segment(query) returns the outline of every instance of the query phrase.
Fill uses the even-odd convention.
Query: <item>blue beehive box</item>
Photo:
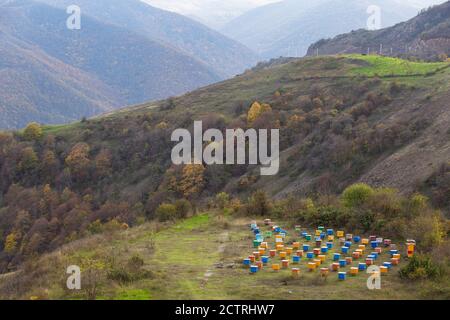
[[[307,258],[309,259],[313,259],[314,257],[314,253],[312,252],[307,252]]]
[[[301,236],[305,238],[308,233],[307,232],[303,232],[302,231]]]
[[[392,266],[392,263],[390,262],[384,262],[383,265],[384,266],[388,268],[389,270]]]
[[[338,261],[340,258],[340,254],[338,253],[334,253],[333,256],[333,261]]]
[[[251,266],[250,267],[250,272],[252,273],[256,273],[258,270],[258,266],[253,265]]]
[[[303,244],[303,251],[306,252],[309,250],[309,245],[305,244]]]
[[[243,262],[243,263],[245,266],[249,266],[251,264],[251,260],[247,258],[248,259],[244,259]]]
[[[344,244],[344,246],[350,248],[352,243],[351,241],[345,241]]]
[[[326,244],[328,249],[332,249],[333,247],[333,242],[327,242]]]
[[[262,242],[264,241],[264,238],[262,234],[258,233],[259,234],[256,234],[255,238],[257,241]]]
[[[394,249],[390,250],[389,252],[392,258],[393,255],[398,253],[398,250]]]
[[[375,260],[376,258],[376,256],[372,254],[371,254],[367,256],[368,259],[372,259]]]
[[[260,232],[259,228],[254,228],[256,229],[253,229],[254,234],[259,234]]]
[[[293,256],[292,259],[293,263],[299,263],[300,261],[300,256]]]
[[[261,260],[263,264],[267,264],[269,260],[269,257],[267,256],[263,256],[262,255]]]
[[[327,235],[333,235],[334,233],[333,229],[327,229]]]
[[[345,272],[339,272],[338,275],[338,279],[342,281],[347,279],[346,278],[347,273]]]
[[[372,241],[370,242],[371,244],[371,248],[376,249],[374,248],[378,247],[378,242],[376,241]]]
[[[343,246],[341,249],[342,253],[347,254],[349,250],[350,249],[346,246]]]
[[[256,228],[257,228],[257,224],[256,223],[252,223],[250,226],[250,227],[252,230]]]
[[[366,270],[366,264],[364,263],[359,263],[358,266],[359,271],[363,271]]]
[[[277,227],[273,230],[277,233],[281,232],[281,228],[279,227]]]
[[[339,266],[341,267],[345,267],[346,265],[346,260],[345,259],[341,259],[340,261],[339,259]]]
[[[321,249],[321,253],[327,253],[328,251],[328,247],[326,246],[322,246]]]
[[[371,255],[375,258],[373,259],[377,259],[379,256],[377,252],[371,252]]]
[[[359,236],[354,236],[353,240],[355,243],[359,243],[361,239],[361,237]]]

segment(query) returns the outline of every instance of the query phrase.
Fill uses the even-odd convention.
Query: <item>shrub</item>
[[[221,209],[223,209],[228,205],[229,201],[229,195],[225,192],[221,192],[217,194],[215,198],[217,206]]]
[[[39,140],[41,138],[43,134],[41,126],[37,123],[33,122],[28,124],[24,131],[24,138],[29,141]]]
[[[157,209],[156,212],[157,218],[161,221],[166,221],[175,219],[177,216],[177,209],[175,205],[166,203],[162,203]]]
[[[412,257],[408,264],[399,271],[400,277],[404,279],[414,280],[425,279],[432,279],[437,277],[440,275],[439,268],[432,261],[430,257],[422,255],[417,255]]]
[[[369,197],[373,195],[374,191],[371,187],[366,184],[362,183],[358,183],[350,186],[343,191],[342,198],[343,203],[346,207],[353,208],[358,207],[362,205],[366,202]]]
[[[184,199],[180,199],[175,202],[176,214],[176,216],[179,218],[186,218],[191,210],[192,208],[191,204],[188,200]]]
[[[272,204],[267,195],[264,191],[260,190],[259,190],[255,192],[254,192],[250,198],[249,201],[247,209],[248,213],[248,214],[252,215],[267,216],[271,213],[272,209]]]

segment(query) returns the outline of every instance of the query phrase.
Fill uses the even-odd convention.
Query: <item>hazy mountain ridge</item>
[[[282,56],[303,56],[311,44],[325,37],[329,37],[353,30],[367,27],[367,21],[369,17],[367,10],[370,5],[378,5],[381,9],[381,26],[386,27],[413,17],[417,12],[417,8],[391,0],[362,1],[336,0],[321,0],[312,2],[293,0],[288,0],[268,5],[252,10],[232,21],[221,30],[231,37],[240,41],[267,58]]]
[[[369,50],[379,52],[381,44],[384,49],[383,53],[388,55],[413,56],[429,59],[437,59],[439,54],[450,54],[450,2],[445,3],[433,7],[410,20],[382,30],[374,31],[360,30],[346,34],[340,35],[333,39],[321,40],[311,46],[308,51],[308,55],[314,55],[317,51],[321,54],[354,53],[365,53]]]
[[[91,116],[117,107],[176,95],[223,79],[225,71],[213,70],[210,65],[165,42],[153,40],[131,30],[101,21],[82,14],[82,30],[67,30],[66,25],[67,13],[63,9],[32,1],[3,1],[0,11],[0,23],[2,32],[8,40],[16,39],[25,46],[33,48],[49,58],[44,69],[34,69],[35,63],[32,57],[22,53],[24,64],[28,61],[27,73],[32,75],[25,80],[25,76],[16,75],[16,81],[8,81],[4,78],[1,93],[2,105],[1,127],[6,128],[18,128],[33,120],[45,123],[58,123],[77,120],[84,116]],[[0,56],[0,65],[11,65],[14,54]],[[244,70],[236,58],[236,63],[226,63],[237,70]],[[49,76],[53,79],[53,88],[45,85]],[[206,40],[214,43],[214,33],[207,31],[207,35],[213,35]],[[64,90],[69,91],[64,100],[59,98]],[[8,42],[2,42],[0,48],[7,46]],[[189,24],[186,18],[181,16],[181,20]],[[191,46],[192,41],[187,38],[186,43]],[[173,15],[173,19],[180,19],[179,15]],[[9,45],[8,50],[19,47]],[[223,64],[222,60],[218,59],[217,64]],[[8,71],[17,74],[17,69]],[[197,23],[192,23],[193,27],[197,27]],[[15,92],[13,98],[10,92]]]
[[[151,6],[138,0],[99,0],[95,1],[85,0],[78,0],[77,4],[81,9],[83,14],[95,18],[104,23],[115,25],[139,34],[153,41],[157,41],[173,47],[194,58],[206,64],[223,79],[233,76],[254,65],[258,59],[255,53],[236,41],[232,40],[217,32],[208,28],[203,25],[184,16],[175,13],[162,10]],[[72,4],[72,0],[36,0],[56,7],[65,8]]]

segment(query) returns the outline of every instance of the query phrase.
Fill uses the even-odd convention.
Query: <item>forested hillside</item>
[[[233,79],[175,98],[145,104],[69,125],[53,126],[28,125],[24,131],[0,133],[0,225],[1,271],[14,270],[18,264],[33,255],[56,249],[61,245],[108,228],[131,226],[157,217],[161,205],[173,205],[169,212],[183,216],[188,208],[204,208],[217,193],[224,191],[242,201],[259,189],[276,198],[338,194],[349,185],[359,181],[366,182],[375,187],[395,187],[408,196],[418,190],[428,195],[436,208],[448,208],[449,188],[448,172],[450,112],[448,108],[450,71],[448,63],[420,63],[385,57],[352,55],[299,59],[251,71]],[[237,166],[197,165],[173,166],[170,157],[172,144],[169,137],[175,128],[192,128],[194,120],[203,120],[203,128],[280,128],[281,162],[279,175],[268,178],[261,176],[254,166]]]

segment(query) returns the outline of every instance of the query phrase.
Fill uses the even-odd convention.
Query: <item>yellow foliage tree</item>
[[[14,232],[12,232],[6,237],[5,242],[4,251],[8,253],[11,253],[15,251],[17,247],[18,241],[18,235]]]
[[[190,198],[198,194],[203,190],[204,186],[204,173],[205,169],[202,164],[189,164],[184,166],[181,180],[179,184],[179,190],[185,198]]]
[[[272,111],[272,107],[268,104],[263,103],[263,104],[258,103],[260,102],[255,101],[250,108],[248,112],[247,119],[247,120],[249,124],[253,123],[256,119],[262,115],[263,113]]]
[[[41,126],[37,123],[35,122],[33,122],[28,124],[24,131],[24,138],[29,141],[38,140],[42,137],[43,134]]]

